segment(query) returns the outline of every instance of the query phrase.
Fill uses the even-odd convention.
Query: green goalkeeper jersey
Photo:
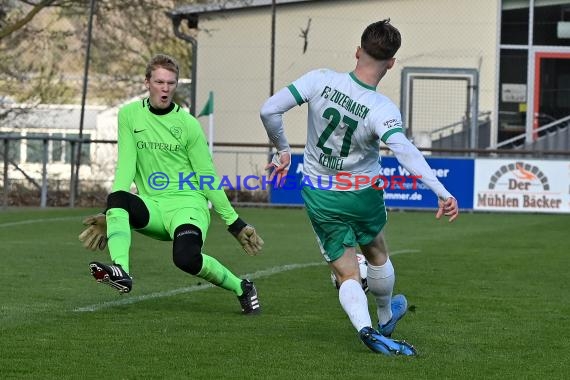
[[[120,108],[118,116],[118,157],[112,191],[129,191],[132,183],[134,182],[140,195],[151,197],[183,197],[184,192],[195,191],[203,193],[206,198],[211,201],[215,209],[228,225],[234,222],[238,216],[221,187],[203,131],[198,121],[178,105],[174,103],[167,109],[162,110],[151,108],[148,98],[132,102]]]

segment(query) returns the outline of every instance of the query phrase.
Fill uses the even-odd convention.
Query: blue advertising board
[[[436,195],[419,180],[414,178],[402,167],[394,157],[383,157],[381,178],[385,182],[381,185],[385,190],[385,199],[387,207],[402,208],[437,208],[437,202]],[[441,183],[457,198],[461,209],[473,209],[474,180],[474,159],[468,158],[435,158],[425,157],[428,163]],[[303,203],[300,191],[301,187],[303,158],[302,154],[294,154],[292,157],[290,170],[283,188],[273,188],[270,192],[270,203],[275,204],[286,204],[291,205]]]
[[[274,204],[288,204],[292,205],[297,204],[303,204],[303,200],[301,196],[300,185],[302,178],[303,154],[292,154],[290,169],[285,184],[282,188],[270,188],[270,202]],[[296,186],[289,186],[293,184]]]
[[[403,208],[437,208],[437,196],[419,180],[415,185],[410,177],[408,172],[399,164],[396,158],[392,157],[383,157],[381,162],[382,164],[382,173],[394,176],[403,176],[406,180],[402,187],[398,181],[392,181],[385,189],[385,202],[388,207]],[[456,198],[461,209],[473,209],[474,175],[474,159],[454,158],[434,158],[426,157],[426,160],[432,169],[437,178],[446,188]]]

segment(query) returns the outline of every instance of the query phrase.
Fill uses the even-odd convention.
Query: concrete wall
[[[394,25],[400,29],[403,39],[402,47],[396,56],[397,63],[380,84],[378,89],[399,104],[400,100],[400,74],[403,67],[414,66],[473,68],[480,70],[480,110],[493,110],[495,87],[498,6],[496,0],[473,1],[469,0],[364,0],[340,1],[330,0],[277,6],[275,80],[276,91],[309,70],[320,67],[326,67],[341,71],[352,71],[355,63],[354,54],[364,28],[371,22],[389,17]],[[263,142],[267,140],[258,117],[258,109],[270,92],[270,7],[238,10],[203,14],[199,22],[198,51],[197,110],[207,101],[208,91],[214,90],[216,99],[216,135],[214,141]],[[291,143],[304,143],[305,108],[289,112],[286,120]],[[308,34],[307,52],[303,53],[304,40],[300,35],[310,17],[311,23]]]

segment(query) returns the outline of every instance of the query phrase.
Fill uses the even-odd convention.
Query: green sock
[[[197,276],[211,283],[224,289],[233,291],[238,296],[243,294],[241,287],[241,280],[236,276],[216,259],[203,253],[202,252],[203,264],[201,269]]]
[[[129,251],[131,243],[131,230],[129,222],[129,216],[127,211],[121,208],[113,208],[108,210],[106,214],[107,228],[108,245],[111,258],[115,264],[119,264],[129,274]]]

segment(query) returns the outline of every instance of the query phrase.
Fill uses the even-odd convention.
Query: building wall
[[[340,71],[352,71],[355,63],[354,54],[363,30],[369,23],[389,17],[402,34],[402,47],[396,56],[397,64],[380,83],[378,90],[391,98],[396,104],[400,104],[400,75],[403,67],[453,67],[478,69],[480,73],[480,88],[479,111],[492,111],[494,107],[497,57],[499,5],[497,0],[359,0],[343,1],[332,0],[279,5],[276,14],[275,92],[310,69],[326,67]],[[211,89],[215,94],[215,142],[247,142],[266,143],[267,139],[258,115],[259,107],[270,94],[270,51],[271,11],[269,7],[201,14],[199,22],[197,81],[197,109],[201,110]],[[302,107],[289,112],[285,117],[287,134],[291,143],[304,144],[306,108]],[[304,42],[300,32],[307,27],[309,17],[311,22],[308,32],[306,53],[302,51]],[[206,129],[208,123],[205,118],[200,118]]]

